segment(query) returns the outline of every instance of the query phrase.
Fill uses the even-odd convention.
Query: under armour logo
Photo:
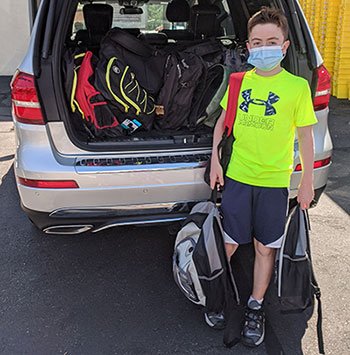
[[[251,95],[252,89],[249,89],[242,92],[242,97],[243,97],[245,101],[240,105],[240,109],[243,111],[248,113],[250,103],[251,104],[264,106],[266,107],[265,112],[265,116],[269,116],[274,115],[276,114],[276,110],[273,106],[273,103],[274,104],[280,100],[279,96],[269,91],[269,95],[267,101],[260,99],[251,99]]]

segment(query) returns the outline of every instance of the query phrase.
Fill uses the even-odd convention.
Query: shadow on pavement
[[[268,327],[265,344],[256,349],[248,349],[240,345],[228,350],[223,345],[223,332],[211,330],[205,325],[202,310],[185,299],[173,281],[172,270],[172,254],[174,237],[169,236],[167,227],[127,228],[112,229],[98,234],[87,234],[72,236],[46,236],[32,226],[20,209],[12,167],[0,185],[0,199],[6,207],[2,209],[0,220],[3,230],[0,246],[0,275],[1,283],[0,296],[2,307],[2,325],[0,333],[0,353],[73,353],[94,354],[98,353],[135,354],[141,353],[154,354],[270,354],[274,355],[281,354],[279,345],[285,354],[302,354],[301,342],[306,326],[306,316],[302,314],[283,316],[278,312],[278,302],[271,286],[266,302]],[[248,297],[251,280],[251,267],[254,254],[251,247],[241,247],[233,262],[243,299]]]
[[[11,114],[11,100],[10,87],[10,83],[11,77],[9,76],[0,76],[0,122],[9,121],[13,120],[12,119]]]
[[[0,162],[8,161],[13,159],[15,155],[13,154],[9,155],[1,157],[0,158]]]
[[[332,164],[326,192],[326,194],[340,206],[344,210],[350,215],[350,101],[332,98],[330,104],[329,127],[334,147],[332,159]]]

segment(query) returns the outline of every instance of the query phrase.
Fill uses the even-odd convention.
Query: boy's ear
[[[246,44],[247,49],[250,50],[251,48],[249,41],[247,41]]]
[[[283,54],[286,54],[287,50],[288,49],[290,45],[290,41],[288,40],[286,40],[282,46],[282,50]]]

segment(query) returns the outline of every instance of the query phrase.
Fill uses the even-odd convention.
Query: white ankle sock
[[[260,299],[261,300],[256,300],[254,297],[250,296],[250,297],[247,304],[248,306],[249,307],[253,309],[257,309],[256,310],[261,308],[264,298]],[[253,301],[257,302],[260,306],[259,308],[255,306],[253,307],[254,308],[250,307],[251,302],[253,302]]]

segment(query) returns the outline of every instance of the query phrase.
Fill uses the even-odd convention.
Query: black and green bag
[[[128,133],[132,133],[138,129],[149,130],[152,128],[155,115],[155,103],[153,98],[139,83],[134,72],[131,69],[131,68],[116,57],[109,58],[101,58],[97,65],[95,73],[95,86],[101,93],[107,101],[112,110],[116,115],[121,125]]]

